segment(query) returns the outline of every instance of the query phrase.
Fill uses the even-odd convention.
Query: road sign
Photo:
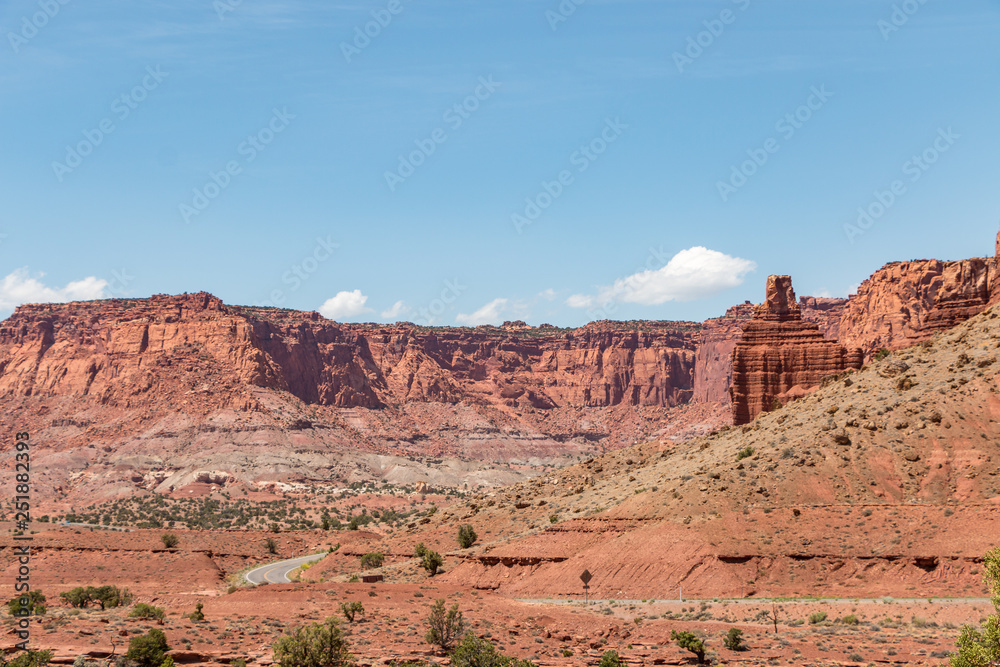
[[[592,578],[592,574],[586,568],[580,576],[581,581],[583,582],[585,586],[589,584],[589,582]]]

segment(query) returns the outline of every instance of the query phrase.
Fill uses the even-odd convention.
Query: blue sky
[[[954,259],[991,254],[1000,214],[997,197],[1000,145],[1000,1],[763,0],[511,0],[375,0],[364,2],[223,0],[123,2],[68,0],[9,0],[0,7],[0,193],[0,317],[22,302],[209,291],[232,304],[267,304],[321,312],[338,320],[470,324],[515,319],[573,327],[594,319],[705,319],[745,300],[760,301],[768,273],[792,274],[798,294],[842,296],[887,261],[930,257]]]

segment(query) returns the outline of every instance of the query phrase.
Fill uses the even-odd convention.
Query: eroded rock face
[[[860,285],[857,294],[851,297],[841,320],[840,339],[845,346],[861,348],[868,359],[881,348],[900,349],[928,339],[937,333],[949,329],[983,311],[1000,297],[998,283],[998,260],[994,257],[945,262],[934,260],[922,260],[887,264]]]
[[[823,377],[852,368],[861,368],[861,352],[846,350],[840,343],[826,339],[817,323],[803,321],[801,308],[795,298],[790,276],[773,276],[768,277],[765,303],[755,306],[752,319],[744,325],[741,338],[735,345],[732,358],[733,374],[731,389],[733,420],[736,425],[748,423],[761,413],[805,394],[819,386]]]

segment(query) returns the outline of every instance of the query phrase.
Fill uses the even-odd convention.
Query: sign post
[[[581,581],[583,582],[583,586],[585,593],[585,604],[589,605],[589,582],[592,578],[592,574],[586,568],[580,576]]]

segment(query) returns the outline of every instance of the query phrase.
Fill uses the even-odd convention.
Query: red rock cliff
[[[817,323],[803,321],[800,305],[796,302],[789,276],[771,276],[767,279],[766,303],[754,308],[753,318],[744,326],[742,335],[733,352],[733,379],[731,387],[733,422],[737,425],[750,422],[760,413],[771,409],[774,402],[784,403],[817,387],[823,377],[850,368],[861,368],[861,356],[859,351],[848,351],[839,343],[825,339]]]

